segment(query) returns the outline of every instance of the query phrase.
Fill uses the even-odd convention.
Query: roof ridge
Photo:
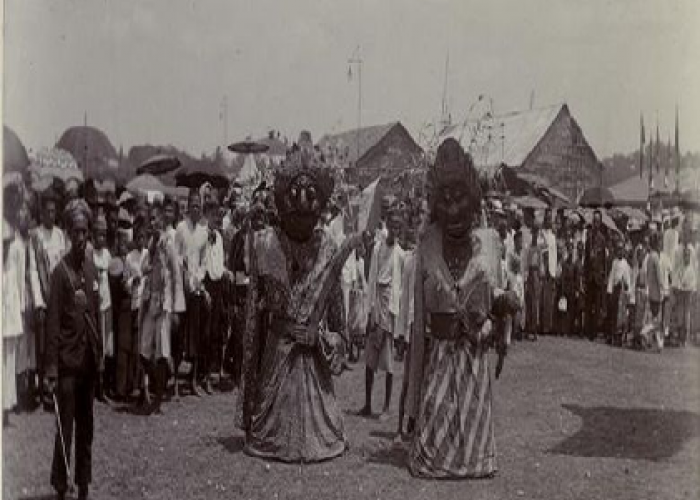
[[[385,123],[386,124],[369,125],[345,130],[340,132],[332,133],[327,133],[322,136],[319,140],[320,143],[322,139],[327,138],[345,135],[359,131],[365,131],[370,129],[389,128],[394,126],[400,123],[399,119],[394,121]]]

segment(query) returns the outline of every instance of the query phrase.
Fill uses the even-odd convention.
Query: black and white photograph
[[[2,0],[2,217],[0,498],[11,500],[325,500],[522,499],[595,500],[700,499],[700,1],[694,0]]]

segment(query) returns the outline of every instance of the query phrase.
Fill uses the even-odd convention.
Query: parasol
[[[262,175],[257,165],[255,160],[251,155],[247,155],[244,160],[244,164],[237,176],[236,181],[242,185],[259,184],[262,179]]]
[[[181,164],[180,160],[175,156],[162,154],[158,154],[151,157],[140,165],[137,169],[136,173],[138,174],[162,175],[171,172],[180,168]]]
[[[65,182],[71,179],[75,179],[79,182],[83,182],[83,173],[79,168],[77,163],[70,153],[59,148],[42,148],[34,156],[29,171],[41,178],[57,178]]]
[[[125,186],[128,191],[133,192],[140,192],[144,193],[153,192],[158,192],[163,193],[165,186],[162,182],[152,175],[148,174],[143,174],[134,178]]]
[[[604,187],[593,187],[585,190],[579,200],[579,205],[586,207],[595,207],[608,206],[614,204],[614,197],[611,191]]]
[[[16,171],[21,172],[30,164],[30,161],[24,146],[16,134],[9,127],[5,126],[3,128],[3,164],[4,172]]]
[[[229,180],[227,174],[221,166],[217,164],[211,164],[198,162],[195,162],[182,168],[176,175],[176,185],[179,187],[198,188],[206,182],[210,182],[214,188],[221,189],[226,189],[229,184]]]
[[[263,153],[269,150],[269,146],[268,145],[253,141],[245,140],[247,141],[243,141],[237,142],[228,146],[228,148],[230,151],[242,154],[256,154]]]

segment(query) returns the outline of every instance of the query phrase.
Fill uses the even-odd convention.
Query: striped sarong
[[[491,381],[486,348],[474,347],[464,340],[453,341],[432,339],[428,365],[426,369],[418,422],[409,457],[409,470],[415,476],[430,478],[477,478],[493,475],[496,470],[496,454],[492,410]]]

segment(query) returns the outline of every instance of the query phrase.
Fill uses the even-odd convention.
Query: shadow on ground
[[[667,459],[678,453],[686,442],[700,435],[700,415],[686,411],[632,408],[600,407],[586,407],[568,404],[563,407],[583,420],[581,429],[574,435],[561,442],[548,453],[583,457],[620,458],[657,461]]]
[[[245,446],[245,441],[244,436],[230,436],[228,437],[223,437],[218,439],[218,442],[225,448],[227,452],[234,454],[242,452]]]
[[[367,462],[377,464],[382,464],[404,469],[407,467],[408,456],[408,452],[406,448],[402,446],[389,446],[387,447],[382,447],[367,453],[366,458]]]

